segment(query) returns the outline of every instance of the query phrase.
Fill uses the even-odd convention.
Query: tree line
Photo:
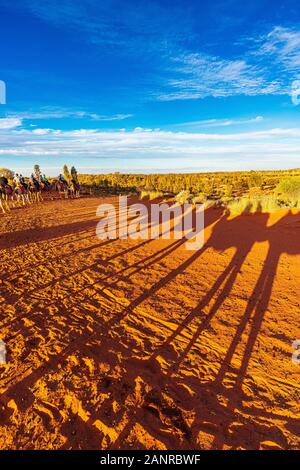
[[[78,179],[80,184],[99,190],[112,192],[131,191],[131,192],[154,191],[176,195],[182,191],[188,191],[193,194],[203,194],[208,198],[217,199],[221,197],[227,197],[240,196],[252,189],[257,188],[262,191],[274,189],[282,179],[291,176],[300,176],[300,169],[291,169],[293,170],[263,171],[231,172],[199,173],[180,173],[158,174],[127,174],[118,172],[107,174],[79,174]]]

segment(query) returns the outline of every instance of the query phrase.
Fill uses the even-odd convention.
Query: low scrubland
[[[216,205],[226,207],[231,213],[262,212],[273,212],[282,208],[295,208],[300,207],[300,169],[273,171],[223,172],[210,173],[130,174],[117,173],[95,175],[85,174],[78,175],[79,182],[84,186],[90,189],[95,194],[102,194],[106,193],[113,194],[139,194],[141,199],[151,201],[158,199],[173,201],[179,204],[189,203],[202,204],[206,207]]]

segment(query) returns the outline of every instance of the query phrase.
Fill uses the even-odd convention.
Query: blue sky
[[[0,0],[1,29],[0,34],[0,48],[1,52],[0,79],[6,83],[7,91],[6,104],[0,104],[0,165],[27,173],[38,162],[47,174],[56,175],[64,163],[73,164],[82,172],[121,171],[206,171],[300,167],[300,127],[298,91],[300,87],[300,6],[298,0],[255,0],[246,3],[239,0],[201,1],[166,0],[162,1],[72,0]]]

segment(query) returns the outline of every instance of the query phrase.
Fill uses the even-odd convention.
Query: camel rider
[[[71,182],[75,190],[79,190],[80,188],[80,186],[77,180],[75,179],[77,178],[73,178],[72,177]]]
[[[21,184],[20,177],[18,173],[16,173],[13,179],[13,181],[17,187],[18,186]]]
[[[13,193],[13,189],[11,185],[9,183],[8,179],[2,174],[0,178],[0,188],[2,189],[2,193],[7,195],[11,195]]]
[[[37,188],[39,187],[39,184],[36,178],[33,173],[32,173],[30,177],[30,181],[31,185]]]
[[[44,173],[43,176],[41,178],[41,182],[45,184],[45,185],[49,187],[50,185],[50,183],[48,179],[45,175]]]
[[[19,175],[20,181],[20,182],[23,187],[27,192],[28,189],[28,183],[26,183],[25,179],[22,174]]]
[[[68,185],[65,179],[62,174],[59,174],[58,179],[58,181],[62,183],[67,186]]]
[[[5,188],[5,185],[6,187],[9,183],[7,178],[2,174],[0,177],[0,187]]]

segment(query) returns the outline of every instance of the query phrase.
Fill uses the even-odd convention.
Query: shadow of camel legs
[[[211,289],[195,308],[192,310],[183,322],[177,329],[168,339],[168,344],[175,339],[187,325],[193,321],[193,319],[202,314],[204,316],[203,320],[195,332],[184,351],[180,354],[180,358],[176,364],[172,368],[172,373],[176,372],[180,366],[180,365],[191,349],[203,331],[208,327],[209,323],[217,312],[226,298],[230,293],[239,272],[244,261],[244,256],[241,256],[241,253],[236,253],[227,267],[219,277]],[[204,314],[203,310],[209,303],[214,296],[221,287],[226,279],[226,282],[213,305],[208,314]],[[245,251],[245,258],[247,254]]]
[[[273,284],[277,269],[277,265],[280,257],[280,251],[275,250],[270,247],[263,268],[245,312],[236,330],[234,337],[224,358],[222,366],[215,380],[216,385],[221,385],[231,364],[232,359],[247,326],[251,323],[250,330],[240,366],[236,373],[237,375],[233,389],[231,394],[233,398],[229,400],[227,408],[230,413],[230,419],[234,419],[234,410],[241,404],[242,398],[242,387],[257,337],[261,328],[264,316],[267,310],[272,291]],[[222,439],[216,439],[213,443],[212,448],[218,449],[222,448],[223,444]],[[226,423],[227,432],[231,422],[231,420]]]

